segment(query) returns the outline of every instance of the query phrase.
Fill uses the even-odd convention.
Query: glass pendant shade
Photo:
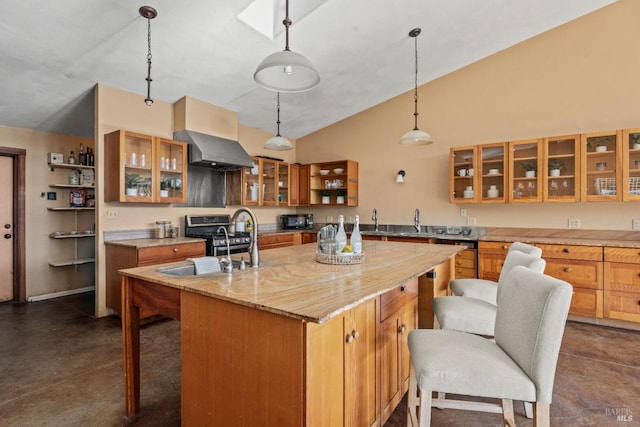
[[[264,148],[266,149],[280,151],[290,150],[293,149],[292,143],[287,139],[279,135],[269,138],[265,143]]]
[[[401,138],[400,143],[406,145],[425,145],[432,144],[433,140],[431,136],[426,132],[418,129],[414,129],[404,134]]]
[[[319,83],[320,77],[317,71],[313,65],[307,58],[300,54],[288,50],[284,50],[270,55],[263,60],[257,68],[254,74],[254,79],[257,83],[266,88],[272,90],[287,93],[303,92],[311,89]]]

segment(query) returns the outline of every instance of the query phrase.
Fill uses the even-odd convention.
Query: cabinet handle
[[[358,339],[360,335],[358,331],[357,330],[353,330],[351,335],[354,339]]]
[[[504,250],[508,250],[509,247],[506,245],[502,245],[502,249]]]
[[[407,328],[405,324],[403,324],[399,327],[398,331],[400,334],[404,334],[404,332],[405,332]]]
[[[567,273],[568,273],[572,271],[572,269],[568,267],[566,267],[562,270]]]
[[[348,334],[346,338],[346,342],[350,344],[354,341],[355,338],[350,334]]]
[[[564,249],[563,247],[563,252],[566,253],[570,253],[570,249],[565,247]]]
[[[406,293],[407,291],[407,289],[405,285],[403,285],[400,287],[400,291],[403,293]]]
[[[176,253],[178,252],[178,248],[173,248],[173,252]]]

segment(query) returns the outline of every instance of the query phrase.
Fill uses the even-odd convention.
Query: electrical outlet
[[[467,209],[465,208],[461,208],[460,211],[460,216],[462,217],[466,217],[467,215]]]
[[[640,230],[640,219],[636,219],[632,220],[632,229],[635,230]]]
[[[580,228],[580,221],[579,219],[575,219],[569,218],[568,221],[568,228],[571,229],[576,229]]]
[[[118,211],[116,210],[107,210],[107,217],[110,218],[114,218],[118,217]]]
[[[475,226],[476,224],[476,218],[474,217],[468,217],[467,220],[467,225],[470,226]]]

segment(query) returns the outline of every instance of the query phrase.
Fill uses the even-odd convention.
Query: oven
[[[249,232],[237,232],[232,235],[228,234],[230,222],[230,215],[185,215],[185,237],[203,238],[206,239],[206,256],[227,256],[227,246],[230,254],[248,252],[251,245],[251,237]]]

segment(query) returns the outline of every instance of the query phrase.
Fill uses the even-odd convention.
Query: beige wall
[[[25,235],[26,265],[26,296],[30,297],[92,286],[94,281],[94,265],[90,264],[74,267],[50,267],[47,262],[75,258],[75,239],[49,239],[49,234],[55,231],[65,231],[94,229],[93,215],[89,212],[78,213],[78,224],[74,212],[54,212],[47,210],[48,207],[69,206],[69,190],[62,188],[50,188],[49,184],[67,184],[70,170],[57,168],[50,172],[48,165],[48,152],[64,153],[66,159],[70,150],[78,150],[81,142],[86,146],[94,146],[91,140],[64,135],[0,126],[0,146],[25,149],[26,153]],[[81,258],[90,257],[94,254],[94,243],[92,238],[84,238],[77,242],[82,253]],[[47,200],[46,193],[52,191],[57,193],[57,201]]]
[[[583,229],[631,229],[631,218],[640,218],[639,203],[608,203],[473,205],[453,205],[448,202],[448,159],[450,147],[593,131],[640,127],[640,58],[638,54],[640,2],[632,0],[621,1],[424,85],[419,88],[419,127],[433,135],[435,142],[432,146],[406,147],[397,144],[401,135],[412,128],[413,93],[407,93],[298,140],[297,159],[301,163],[342,158],[357,160],[360,164],[360,206],[334,210],[323,208],[312,209],[318,221],[331,214],[362,215],[362,222],[371,223],[371,210],[377,207],[381,223],[411,224],[415,208],[421,209],[423,224],[465,224],[458,211],[463,207],[483,226],[513,226],[566,228],[568,218],[579,218]],[[402,185],[393,183],[399,169],[406,170],[406,182]],[[422,61],[437,60],[424,55]]]

